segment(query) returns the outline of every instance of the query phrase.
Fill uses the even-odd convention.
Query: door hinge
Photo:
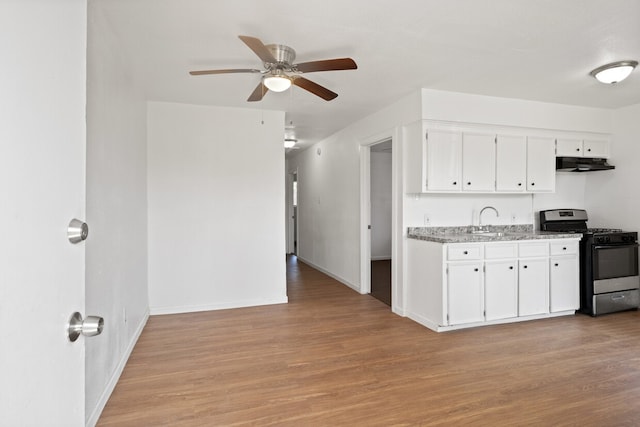
[[[429,141],[428,140],[428,132],[429,131],[425,132],[425,140]]]
[[[446,316],[447,322],[448,324],[449,321],[449,316],[448,312]]]
[[[483,273],[486,272],[486,266],[483,265]]]
[[[447,266],[445,270],[446,272],[447,275],[449,273],[449,269]]]
[[[497,135],[494,139],[495,144],[497,144]]]

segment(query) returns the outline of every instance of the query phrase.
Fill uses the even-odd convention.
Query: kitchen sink
[[[475,230],[470,233],[470,234],[483,236],[490,237],[501,237],[509,234],[510,233],[502,232],[483,231],[481,230]]]

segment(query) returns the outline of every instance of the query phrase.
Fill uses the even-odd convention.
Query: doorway
[[[393,154],[392,142],[390,139],[370,146],[369,166],[370,232],[370,294],[377,299],[390,306],[392,302],[392,276],[391,272],[392,256],[392,176]]]
[[[286,194],[287,212],[286,225],[287,254],[298,255],[298,172],[295,170],[287,174],[286,187]]]

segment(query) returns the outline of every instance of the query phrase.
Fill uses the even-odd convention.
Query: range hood
[[[579,172],[584,172],[615,169],[615,167],[607,163],[606,159],[600,158],[563,157],[556,157],[556,171]]]

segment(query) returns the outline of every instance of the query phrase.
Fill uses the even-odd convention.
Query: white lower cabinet
[[[579,289],[575,285],[579,280],[578,255],[571,255],[569,256],[561,256],[551,257],[549,261],[550,277],[550,312],[557,312],[578,309],[580,305],[579,300]]]
[[[484,320],[484,299],[483,284],[482,261],[472,262],[449,263],[447,275],[448,305],[448,321],[450,325],[455,325],[476,322],[480,322]]]
[[[519,266],[519,315],[523,316],[549,313],[549,285],[548,258],[532,258],[518,260]]]
[[[493,260],[485,262],[485,317],[487,321],[500,319],[513,318],[518,316],[518,278],[516,266],[518,262],[514,259],[496,261]]]
[[[407,316],[435,331],[442,331],[480,325],[484,323],[500,323],[553,316],[573,314],[579,307],[579,278],[578,239],[552,239],[474,243],[440,243],[410,239],[408,243],[407,298]]]

